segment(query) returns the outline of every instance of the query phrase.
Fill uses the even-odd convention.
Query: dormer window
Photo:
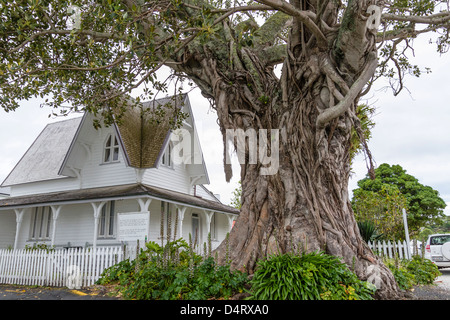
[[[106,141],[104,151],[104,163],[107,163],[114,162],[118,161],[119,155],[119,145],[117,137],[115,135],[111,134],[112,135],[109,135]]]

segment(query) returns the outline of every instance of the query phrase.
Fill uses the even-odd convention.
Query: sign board
[[[118,235],[119,241],[129,241],[144,240],[149,234],[149,222],[150,214],[147,210],[147,212],[138,212],[118,213]]]

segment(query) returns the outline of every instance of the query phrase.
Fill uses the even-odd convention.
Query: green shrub
[[[412,288],[416,283],[416,280],[413,274],[412,275],[406,267],[406,266],[405,262],[393,259],[384,259],[384,262],[386,266],[390,269],[400,289],[405,290]]]
[[[385,258],[384,262],[386,265],[392,272],[397,283],[400,288],[404,290],[411,289],[414,285],[431,284],[433,283],[435,278],[441,274],[436,266],[429,260],[423,258],[419,256],[413,256],[412,260],[408,260],[390,259]]]
[[[360,281],[354,273],[350,271],[346,265],[341,262],[339,258],[320,252],[313,252],[305,254],[297,255],[290,253],[282,254],[272,256],[265,260],[259,261],[255,272],[251,282],[251,298],[261,300],[351,300],[356,299],[367,300],[371,300],[376,289],[375,286],[367,282]]]
[[[410,273],[414,275],[417,284],[432,284],[436,278],[441,274],[436,265],[432,263],[429,259],[425,259],[419,256],[413,256],[412,260],[407,263],[407,268]]]
[[[357,222],[360,233],[365,242],[367,242],[377,240],[383,236],[383,235],[378,233],[376,229],[375,225],[372,221],[368,220],[364,220],[366,221],[359,221]]]
[[[151,300],[158,299],[164,300],[187,299],[192,300],[218,298],[229,298],[235,293],[243,291],[244,285],[247,281],[247,275],[238,271],[230,271],[229,266],[218,266],[212,257],[203,258],[193,252],[183,240],[171,241],[163,247],[153,242],[147,243],[146,249],[141,251],[137,259],[132,261],[126,260],[105,270],[97,284],[117,284],[119,290],[125,299]]]

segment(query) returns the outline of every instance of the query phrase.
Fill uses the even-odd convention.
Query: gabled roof
[[[61,165],[70,146],[81,121],[82,117],[78,117],[71,119],[65,120],[53,123],[47,125],[26,152],[3,182],[1,186],[8,186],[32,182],[62,178],[58,173]]]

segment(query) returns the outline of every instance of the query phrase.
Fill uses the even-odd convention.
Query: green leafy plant
[[[441,275],[441,274],[436,265],[429,260],[423,258],[419,256],[413,256],[412,260],[407,264],[407,268],[409,272],[413,274],[418,284],[432,284],[436,278]]]
[[[47,244],[43,243],[35,243],[31,246],[26,244],[24,249],[28,251],[32,251],[45,250],[47,253],[50,252],[54,251],[55,249],[51,246]]]
[[[432,284],[435,278],[441,275],[436,265],[435,265],[429,260],[423,258],[419,256],[413,256],[411,260],[387,259],[383,259],[387,267],[391,270],[398,285],[401,289],[406,290],[411,289],[415,285],[421,285]]]
[[[384,259],[384,262],[389,269],[391,270],[394,277],[400,289],[405,290],[412,288],[416,283],[416,281],[414,275],[410,273],[403,263],[399,263],[399,261],[394,259]]]
[[[341,262],[339,258],[320,252],[297,254],[289,253],[274,255],[265,260],[259,261],[254,275],[251,281],[251,299],[266,300],[371,300],[376,288],[370,283],[359,280],[355,274],[349,270],[347,266]]]
[[[361,221],[357,222],[361,236],[366,242],[373,241],[379,239],[383,235],[378,233],[376,228],[373,222],[369,220],[364,220],[366,221]]]
[[[243,292],[247,279],[247,275],[239,271],[231,271],[228,265],[219,266],[210,255],[205,258],[195,253],[185,241],[178,239],[161,246],[155,242],[148,242],[144,250],[143,248],[134,261],[126,260],[105,270],[97,283],[102,285],[111,284],[116,284],[119,292],[127,299],[150,300],[156,299],[163,300],[188,299],[192,300],[217,298],[230,298],[234,293]]]

